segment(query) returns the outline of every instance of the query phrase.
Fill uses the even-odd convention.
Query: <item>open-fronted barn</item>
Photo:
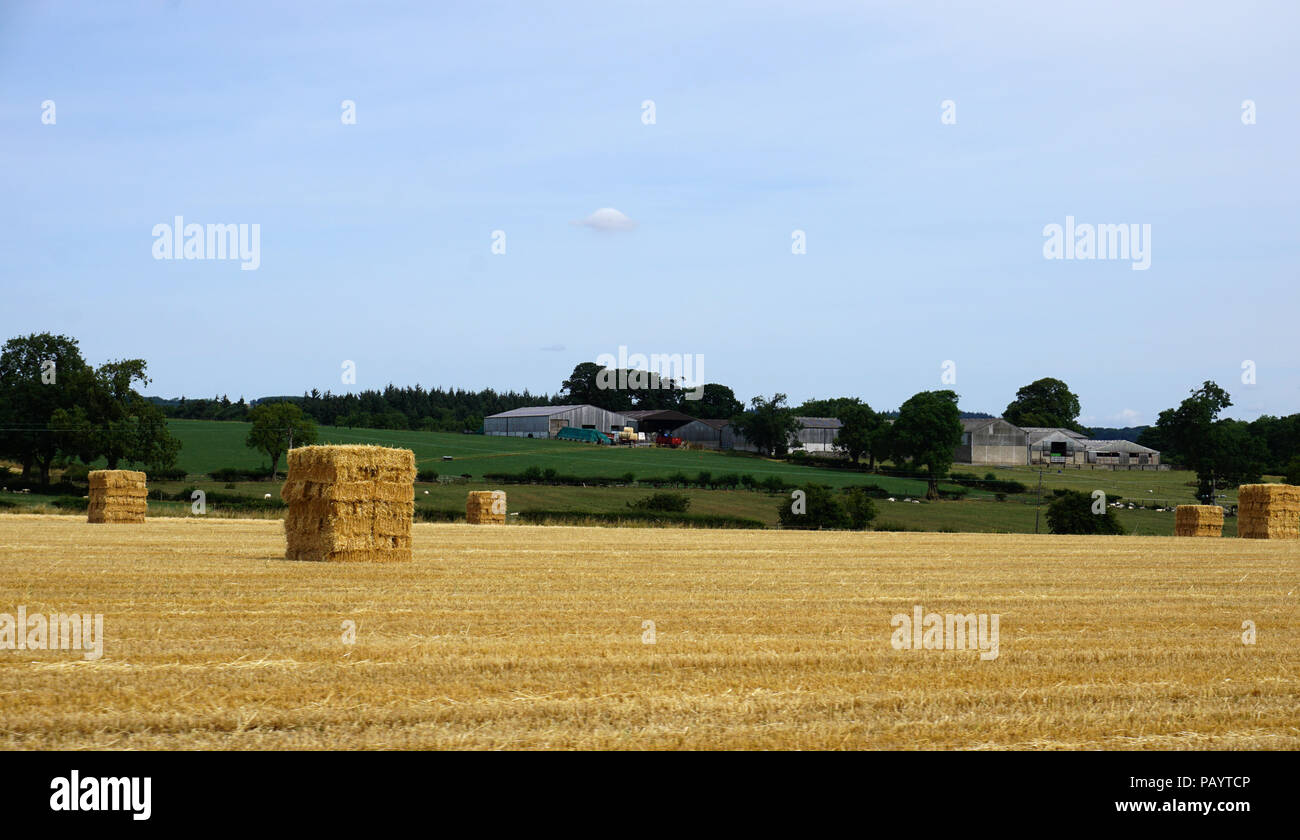
[[[1051,427],[1023,427],[1028,436],[1029,452],[1029,464],[1082,464],[1087,462],[1085,457],[1087,437],[1071,429]]]
[[[620,413],[610,411],[590,405],[576,405],[537,406],[523,407],[489,416],[484,421],[484,434],[489,435],[540,438],[552,438],[564,427],[596,429],[602,432],[618,432],[627,426],[637,427],[636,421]]]
[[[693,422],[696,418],[674,410],[630,410],[622,413],[636,422],[637,431],[644,432],[650,435],[673,432],[678,428]]]
[[[1083,441],[1085,448],[1085,463],[1099,465],[1107,465],[1123,467],[1157,467],[1160,463],[1160,452],[1129,440],[1088,440]]]

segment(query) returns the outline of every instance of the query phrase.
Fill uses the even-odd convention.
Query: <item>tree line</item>
[[[46,483],[55,464],[104,460],[111,469],[123,464],[163,470],[174,466],[181,443],[167,431],[166,418],[245,421],[252,424],[247,444],[269,455],[272,473],[289,445],[314,441],[316,425],[427,431],[479,431],[486,416],[524,406],[587,403],[614,411],[671,409],[702,418],[729,419],[746,440],[768,456],[784,456],[797,444],[798,416],[835,417],[842,422],[837,445],[844,455],[873,469],[884,460],[928,476],[930,498],[937,496],[937,482],[948,473],[963,435],[957,394],[950,390],[919,392],[894,411],[878,411],[856,396],[812,400],[790,407],[785,394],[753,397],[747,409],[729,386],[711,382],[694,391],[649,371],[610,371],[593,362],[579,363],[554,396],[528,392],[388,386],[384,389],[342,394],[312,390],[299,397],[271,397],[249,402],[227,398],[159,400],[143,397],[137,389],[150,384],[144,359],[111,360],[95,367],[85,362],[76,339],[44,333],[9,339],[0,351],[0,456],[21,463],[24,479]],[[1143,430],[1137,442],[1161,451],[1164,461],[1197,472],[1200,496],[1209,498],[1215,489],[1258,480],[1262,474],[1284,475],[1291,483],[1300,483],[1300,414],[1244,421],[1222,418],[1221,412],[1232,405],[1229,394],[1209,380],[1178,406],[1160,413],[1158,423]],[[1001,416],[1017,426],[1063,427],[1089,433],[1078,421],[1080,402],[1064,381],[1045,377],[1020,388]],[[614,381],[629,387],[608,387]]]
[[[53,466],[79,460],[87,465],[103,458],[111,470],[126,465],[167,469],[173,467],[182,445],[168,430],[163,411],[135,389],[150,384],[144,359],[111,360],[93,368],[83,357],[76,339],[44,333],[9,339],[0,351],[0,456],[21,464],[23,480],[48,484]]]

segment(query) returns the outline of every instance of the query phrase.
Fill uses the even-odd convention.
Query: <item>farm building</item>
[[[843,425],[839,419],[835,418],[809,417],[795,417],[801,426],[794,436],[802,445],[802,451],[809,452],[830,452],[835,450],[839,432]]]
[[[842,422],[836,418],[802,417],[798,416],[794,418],[800,423],[800,427],[791,437],[790,446],[793,450],[796,441],[802,444],[802,452],[834,452]],[[721,430],[720,444],[722,449],[737,449],[745,451],[757,451],[732,424],[728,423]]]
[[[1017,427],[1002,419],[963,419],[963,441],[954,451],[954,462],[959,464],[1000,465],[1047,464],[1136,469],[1160,469],[1160,453],[1156,450],[1126,440],[1094,440],[1072,429],[1053,427]]]
[[[627,426],[636,427],[637,422],[621,413],[608,411],[594,406],[584,404],[577,405],[537,406],[523,407],[489,416],[484,419],[484,435],[538,438],[552,438],[563,428],[567,426],[611,432],[618,432]]]
[[[1158,451],[1131,441],[1123,440],[1088,440],[1083,441],[1085,448],[1085,460],[1087,464],[1116,466],[1121,467],[1142,467],[1157,468],[1160,464],[1160,455]]]
[[[674,410],[632,410],[623,412],[623,415],[634,420],[637,431],[646,433],[650,435],[673,432],[680,427],[695,421],[693,417]]]
[[[712,449],[720,449],[731,448],[733,437],[730,431],[730,420],[724,419],[695,419],[672,430],[672,436],[681,438],[685,442],[701,448]]]
[[[960,444],[954,448],[954,462],[960,464],[985,465],[1023,465],[1028,463],[1029,447],[1026,431],[1000,418],[961,419],[963,432]]]
[[[1086,464],[1086,436],[1071,429],[1047,427],[1024,427],[1024,431],[1028,434],[1030,464]]]

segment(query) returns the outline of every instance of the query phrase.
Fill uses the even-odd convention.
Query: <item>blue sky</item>
[[[5,256],[0,338],[46,330],[77,336],[88,359],[146,357],[159,395],[258,395],[341,390],[341,362],[356,362],[357,388],[412,384],[554,391],[576,363],[628,346],[629,352],[699,354],[708,380],[730,384],[742,398],[784,390],[793,400],[849,394],[889,410],[917,391],[940,388],[943,362],[952,360],[963,409],[1000,413],[1019,386],[1045,375],[1067,380],[1094,426],[1146,423],[1208,378],[1226,387],[1239,417],[1300,412],[1298,340],[1300,59],[1294,47],[1300,10],[1294,3],[1089,3],[1070,13],[1043,3],[610,3],[262,4],[0,4],[0,239]],[[260,268],[243,272],[235,261],[154,260],[152,229],[179,214],[188,222],[260,224]],[[1128,261],[1046,261],[1043,228],[1069,216],[1086,223],[1151,224],[1151,268],[1133,272]],[[607,206],[637,222],[633,231],[605,232],[573,223]],[[806,231],[807,254],[791,254],[791,231]],[[356,125],[341,122],[342,100],[356,102]],[[942,101],[955,102],[956,124],[941,123]],[[494,230],[506,232],[506,254],[491,253]],[[1241,383],[1243,361],[1255,362],[1256,385]],[[1256,124],[1241,121],[1245,99],[1255,101]],[[655,101],[655,124],[642,123],[644,100]],[[41,122],[45,100],[55,102],[55,124]]]

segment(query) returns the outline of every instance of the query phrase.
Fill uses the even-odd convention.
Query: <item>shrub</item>
[[[150,467],[145,470],[148,480],[184,480],[187,476],[186,470],[180,468]]]
[[[417,481],[427,483],[436,482],[439,474],[436,469],[430,468],[422,468],[417,471]]]
[[[1057,534],[1113,535],[1126,533],[1116,518],[1113,510],[1107,507],[1102,514],[1093,513],[1093,500],[1091,496],[1077,490],[1054,491],[1055,499],[1050,503],[1046,516],[1047,523],[1051,532]]]
[[[733,473],[728,473],[718,477],[716,481],[717,486],[727,489],[734,489],[741,484],[741,478],[739,474]]]
[[[683,494],[663,492],[653,494],[644,498],[628,502],[627,506],[634,509],[667,512],[685,513],[689,509],[691,500]]]
[[[1285,479],[1287,484],[1292,485],[1300,485],[1300,456],[1291,459],[1285,469]]]
[[[713,483],[712,474],[708,471],[700,471],[696,477],[695,482],[698,487],[705,488],[710,487]]]
[[[799,500],[789,497],[783,498],[778,509],[778,517],[782,527],[796,529],[841,529],[849,527],[850,521],[848,514],[829,488],[823,485],[808,483],[799,488],[804,494],[801,506]]]
[[[861,488],[850,488],[845,493],[845,500],[844,505],[852,528],[856,530],[864,530],[875,517],[877,513],[875,506],[867,492]]]

